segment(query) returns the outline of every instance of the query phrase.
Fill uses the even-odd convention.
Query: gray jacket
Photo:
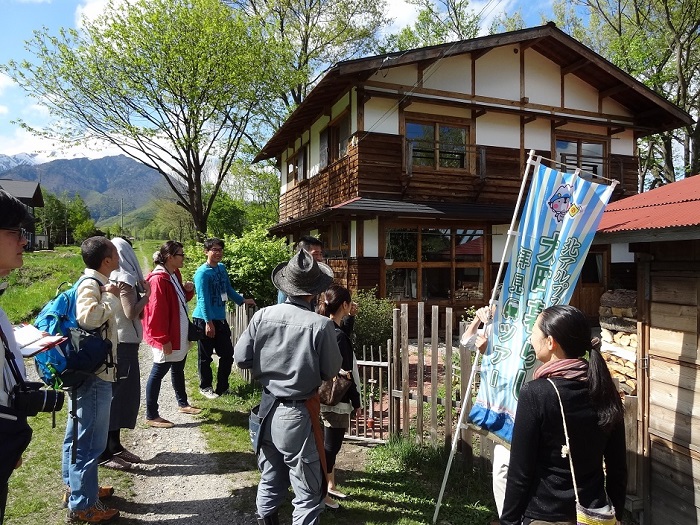
[[[255,313],[248,326],[235,345],[234,354],[235,363],[241,368],[252,369],[252,376],[277,398],[306,399],[316,392],[322,381],[334,377],[341,367],[342,359],[336,340],[334,324],[331,320],[312,311],[308,302],[290,296],[285,303],[264,308]]]

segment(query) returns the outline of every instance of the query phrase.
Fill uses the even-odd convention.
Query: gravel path
[[[152,363],[150,351],[142,346],[141,357],[142,410],[136,430],[123,432],[122,439],[125,446],[145,460],[141,470],[129,472],[133,482],[133,495],[116,495],[114,505],[122,511],[119,523],[135,523],[156,522],[178,524],[236,525],[254,523],[254,496],[257,484],[257,473],[245,469],[250,467],[250,458],[243,462],[240,454],[209,453],[198,423],[202,417],[206,417],[207,410],[198,417],[179,413],[169,375],[164,378],[159,401],[161,416],[175,423],[175,427],[168,429],[157,429],[145,426],[143,413],[145,404],[145,385]],[[251,509],[250,513],[240,512],[239,508]],[[188,360],[194,357],[191,349]]]

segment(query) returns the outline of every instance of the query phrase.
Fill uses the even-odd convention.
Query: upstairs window
[[[345,113],[335,120],[325,129],[320,133],[320,168],[322,169],[346,155],[351,135],[351,120],[349,111]]]
[[[287,167],[287,186],[290,188],[295,186],[299,182],[308,178],[309,167],[308,158],[308,144],[304,144],[292,157],[288,158]]]
[[[606,177],[607,155],[606,157],[607,142],[593,139],[561,136],[557,136],[556,141],[556,160],[569,166],[560,168],[572,173],[575,166],[586,172],[598,177]]]
[[[464,169],[468,168],[467,149],[468,126],[436,122],[428,122],[406,121],[406,139],[408,143],[410,164],[415,167],[424,167],[436,169]]]

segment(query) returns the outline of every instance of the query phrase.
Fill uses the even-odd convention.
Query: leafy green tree
[[[44,207],[40,208],[36,208],[37,231],[47,235],[51,244],[58,244],[65,243],[66,239],[66,235],[67,213],[66,204],[60,200],[57,196],[42,188],[42,192],[44,203]]]
[[[230,9],[218,0],[137,0],[125,3],[110,1],[103,14],[94,21],[84,20],[81,30],[61,29],[58,35],[52,35],[45,29],[37,32],[25,46],[35,61],[11,61],[0,69],[46,107],[55,119],[50,127],[39,130],[22,121],[22,126],[36,134],[70,144],[111,143],[128,155],[161,173],[177,198],[178,205],[188,212],[197,231],[205,233],[210,211],[219,189],[241,147],[248,139],[248,131],[256,111],[263,105],[268,94],[279,94],[287,84],[290,45],[278,46],[270,34],[263,35],[263,24]],[[205,167],[210,167],[212,191],[205,200],[203,192]]]
[[[289,260],[291,253],[284,239],[269,237],[265,227],[258,225],[238,237],[225,237],[225,249],[224,256],[222,261],[227,268],[234,289],[246,297],[253,297],[259,307],[276,304],[277,292],[271,280],[272,270],[281,262]],[[199,261],[195,268],[205,260],[201,245],[199,243],[196,247],[188,248],[187,252],[189,265],[193,261]]]
[[[274,170],[248,165],[238,161],[232,168],[233,176],[228,180],[227,190],[234,199],[244,204],[246,227],[259,224],[269,227],[277,223],[279,218],[280,179]]]
[[[385,52],[394,51],[399,51],[472,38],[478,35],[481,18],[480,14],[476,13],[471,9],[469,0],[405,0],[410,4],[417,6],[419,10],[416,22],[411,26],[404,28],[398,33],[388,37],[382,47]]]
[[[380,347],[386,351],[388,339],[392,338],[393,322],[393,310],[395,306],[391,300],[377,297],[377,290],[375,288],[368,290],[358,290],[353,297],[353,301],[357,302],[359,307],[353,330],[357,355],[361,355],[362,348],[366,347],[368,352],[371,346],[376,350]]]
[[[572,34],[636,78],[693,116],[696,121],[683,129],[647,137],[640,144],[640,163],[647,178],[647,186],[672,181],[683,175],[692,175],[700,172],[700,70],[700,4],[695,0],[641,0],[633,2],[620,2],[616,0],[577,0],[575,4],[587,10],[587,19],[583,19],[580,11],[568,11],[568,20],[572,21],[576,13],[580,16],[576,26],[584,30]],[[564,0],[559,0],[555,4],[567,4]],[[560,14],[567,11],[559,7]]]
[[[228,235],[239,236],[243,231],[246,212],[244,202],[235,200],[226,192],[222,190],[219,192],[211,210],[208,223],[208,235],[223,238]]]
[[[337,62],[363,56],[376,49],[380,29],[389,23],[384,14],[385,0],[355,0],[351,2],[340,0],[295,1],[283,0],[226,0],[226,3],[260,21],[264,32],[292,53],[288,62],[297,74],[292,82],[285,84],[276,94],[278,98],[266,108],[267,122],[274,129],[278,128],[291,110],[302,101],[328,68]]]
[[[80,243],[89,237],[95,235],[96,231],[95,222],[89,218],[75,225],[73,231],[73,237],[75,243]]]

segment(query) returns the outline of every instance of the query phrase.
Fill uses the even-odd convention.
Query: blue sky
[[[0,0],[0,63],[5,63],[11,59],[20,60],[29,57],[24,48],[24,42],[32,37],[33,31],[46,27],[54,34],[62,27],[77,27],[82,16],[93,17],[101,12],[108,0]],[[47,111],[34,100],[24,95],[23,90],[17,86],[6,76],[0,73],[0,154],[34,153],[39,151],[42,156],[57,149],[56,145],[46,142],[23,131],[10,121],[20,118],[39,128],[50,120]],[[474,10],[484,14],[487,26],[493,17],[504,11],[513,12],[520,5],[524,6],[522,11],[528,25],[539,25],[541,13],[549,11],[550,0],[478,0],[470,3]],[[392,29],[398,29],[412,23],[416,13],[415,8],[401,0],[387,0],[387,15],[395,20]],[[108,150],[103,152],[83,151],[85,156],[94,157],[117,153]],[[72,156],[77,152],[68,152],[58,156]]]

